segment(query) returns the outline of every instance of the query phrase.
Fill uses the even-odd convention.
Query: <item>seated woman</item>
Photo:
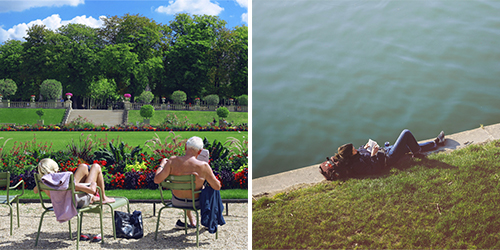
[[[323,163],[320,167],[320,172],[329,180],[351,176],[366,175],[380,173],[383,168],[392,166],[399,161],[402,157],[408,153],[412,153],[414,157],[421,157],[423,152],[430,151],[436,149],[439,145],[444,144],[445,136],[443,131],[439,134],[435,140],[428,142],[419,144],[413,135],[409,130],[404,129],[393,146],[387,147],[384,152],[379,152],[379,146],[368,143],[357,150],[351,143],[343,145],[338,148],[338,153],[328,160],[328,164]]]
[[[75,190],[85,192],[85,194],[77,194],[76,200],[77,204],[77,208],[85,207],[94,202],[99,200],[98,194],[96,186],[98,186],[102,190],[103,198],[102,203],[110,203],[115,202],[115,199],[105,196],[105,186],[102,173],[101,168],[99,164],[93,164],[89,166],[85,164],[80,164],[74,174]],[[53,160],[49,158],[45,158],[40,161],[38,165],[38,171],[41,176],[48,174],[56,173],[59,171],[59,167],[57,163]],[[38,194],[38,187],[35,187],[33,191]],[[50,198],[50,191],[44,191]]]

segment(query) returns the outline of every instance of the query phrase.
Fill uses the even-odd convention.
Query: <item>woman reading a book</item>
[[[444,144],[445,136],[443,131],[439,134],[435,140],[419,144],[413,135],[409,130],[406,129],[402,131],[395,144],[391,146],[387,145],[384,149],[385,152],[379,152],[380,147],[376,142],[370,139],[367,144],[357,149],[351,143],[343,145],[338,148],[338,153],[332,157],[332,162],[335,161],[338,168],[346,170],[345,174],[350,176],[363,175],[368,175],[378,173],[387,166],[391,166],[400,160],[405,154],[412,153],[412,157],[421,157],[423,152],[435,150],[439,145]]]

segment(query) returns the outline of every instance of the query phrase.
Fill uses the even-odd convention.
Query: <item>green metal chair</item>
[[[163,209],[167,208],[171,208],[184,210],[185,235],[187,233],[187,227],[188,223],[186,211],[188,210],[196,212],[197,225],[196,226],[196,243],[199,248],[199,230],[200,222],[198,210],[195,205],[195,194],[201,193],[201,190],[195,192],[195,175],[191,174],[192,175],[175,176],[169,175],[164,181],[159,184],[159,188],[163,207],[159,210],[156,229],[155,236],[156,241],[158,232],[161,213]],[[192,208],[186,208],[174,207],[171,201],[167,202],[165,201],[163,193],[163,189],[178,190],[190,190],[192,193]],[[218,231],[216,234],[216,240],[218,237]]]
[[[122,206],[127,205],[128,212],[130,212],[129,203],[128,199],[124,197],[113,197],[117,201],[113,203],[103,204],[101,199],[98,203],[94,203],[86,207],[77,209],[77,249],[79,248],[79,244],[81,232],[81,227],[82,223],[83,213],[95,213],[99,214],[100,218],[100,222],[101,234],[102,239],[101,244],[104,243],[102,220],[104,206],[110,207],[112,215],[113,233],[115,240],[116,238],[116,232],[114,220],[114,209]],[[63,190],[56,190],[52,189],[45,185],[41,182],[41,178],[39,174],[35,174],[35,181],[37,188],[38,186],[40,202],[44,210],[41,216],[38,230],[36,239],[35,246],[37,246],[43,220],[45,213],[53,211],[53,208],[45,206],[42,195],[42,190],[55,191],[65,191]],[[75,194],[83,192],[75,191],[74,177],[71,173],[68,190],[72,191],[72,201],[74,206],[76,207]],[[68,221],[69,229],[69,233],[70,239],[72,239],[71,226],[70,220]],[[102,190],[98,187],[97,187],[100,197],[103,197]]]
[[[6,195],[0,195],[0,204],[3,204],[9,206],[10,210],[10,235],[14,234],[13,233],[13,214],[12,203],[16,201],[17,215],[17,221],[18,227],[20,227],[19,216],[19,198],[24,194],[25,188],[23,184],[24,180],[19,181],[15,186],[11,187],[10,186],[10,172],[0,172],[0,187],[5,187],[6,189]],[[16,189],[20,184],[22,188],[22,193],[19,195],[11,195],[9,194],[9,190],[14,189]]]

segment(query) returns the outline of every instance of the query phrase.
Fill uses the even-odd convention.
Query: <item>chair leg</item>
[[[196,215],[197,222],[196,223],[196,239],[197,247],[199,247],[199,226],[200,224],[199,215],[198,211],[195,211]]]
[[[79,244],[81,232],[81,222],[83,218],[81,217],[83,217],[83,213],[78,213],[77,216],[77,242],[76,249],[78,250],[79,248]]]
[[[101,245],[104,244],[104,240],[103,225],[103,210],[101,207],[100,214],[100,221],[101,237]],[[113,220],[113,224],[114,226],[114,222]]]
[[[188,223],[187,216],[187,212],[188,211],[184,210],[184,220],[185,230],[185,234],[187,234],[187,227]]]
[[[40,233],[41,231],[42,223],[44,216],[48,211],[49,210],[47,210],[43,212],[40,219],[38,230],[35,243],[35,247],[36,247],[38,242]]]
[[[13,233],[13,210],[11,204],[7,202],[10,209],[10,234],[12,237]]]
[[[18,227],[20,227],[19,216],[19,201],[18,199],[16,204],[17,208],[17,217]]]
[[[166,207],[162,207],[158,212],[157,225],[156,224],[155,238],[155,242],[157,239],[157,235],[158,233],[160,218],[162,210]]]
[[[116,241],[116,233],[115,218],[114,211],[112,207],[110,206],[111,213],[112,217],[112,221],[113,235],[113,236]]]

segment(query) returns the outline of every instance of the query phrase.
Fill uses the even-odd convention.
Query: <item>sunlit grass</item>
[[[396,248],[400,249],[431,248],[500,248],[500,211],[498,207],[500,200],[500,140],[484,145],[475,145],[449,153],[434,154],[423,160],[406,159],[395,168],[381,175],[364,178],[354,178],[346,181],[324,182],[312,187],[286,193],[279,194],[272,198],[263,198],[253,202],[253,248],[258,249],[309,248],[315,249],[350,248]]]

